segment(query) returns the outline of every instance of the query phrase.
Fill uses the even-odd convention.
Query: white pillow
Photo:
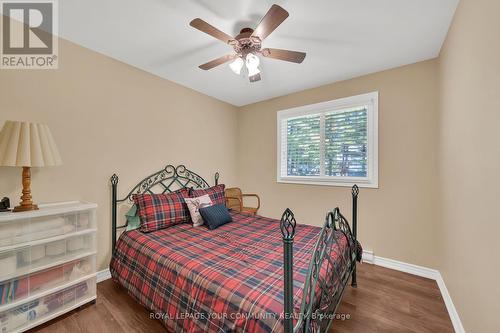
[[[199,209],[205,207],[212,206],[212,202],[208,194],[205,194],[205,195],[193,198],[186,198],[184,199],[187,205],[193,222],[193,226],[195,227],[203,225],[203,220],[201,214],[199,213]]]

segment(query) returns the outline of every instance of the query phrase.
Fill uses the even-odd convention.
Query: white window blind
[[[377,163],[378,151],[377,129],[378,109],[378,92],[362,95],[278,112],[278,182],[284,182],[327,185],[340,185],[349,186],[355,183],[361,186],[372,187],[378,187],[378,167]]]
[[[287,152],[286,151],[287,160],[284,166],[286,167],[285,174],[293,176],[316,176],[320,175],[320,115],[312,115],[289,119],[283,123],[284,129],[286,133],[285,139]]]
[[[367,177],[367,109],[364,105],[358,108],[332,113],[325,114],[325,149],[325,176],[340,176],[363,177]]]

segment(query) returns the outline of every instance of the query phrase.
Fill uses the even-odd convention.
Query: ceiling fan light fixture
[[[248,72],[248,76],[251,77],[260,73],[260,71],[258,67],[248,67],[247,65]]]
[[[229,66],[234,73],[238,75],[240,75],[242,67],[243,67],[244,63],[241,57],[237,57],[234,61],[229,64]]]
[[[246,65],[248,69],[252,68],[256,68],[258,67],[260,63],[260,59],[255,54],[251,53],[248,53],[246,57]]]
[[[248,53],[246,57],[246,66],[248,70],[248,76],[251,77],[256,75],[260,73],[260,71],[258,67],[260,63],[260,58],[255,55],[251,53]]]

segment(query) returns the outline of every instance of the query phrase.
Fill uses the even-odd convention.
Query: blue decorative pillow
[[[232,219],[227,209],[224,204],[217,204],[208,207],[200,208],[199,211],[205,223],[211,231],[219,227],[232,221]]]

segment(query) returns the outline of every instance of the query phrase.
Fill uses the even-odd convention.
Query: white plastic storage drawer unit
[[[0,333],[24,331],[89,302],[94,301],[96,297],[96,233],[97,229],[96,212],[97,204],[78,202],[53,203],[39,206],[37,211],[13,213],[0,213]]]

